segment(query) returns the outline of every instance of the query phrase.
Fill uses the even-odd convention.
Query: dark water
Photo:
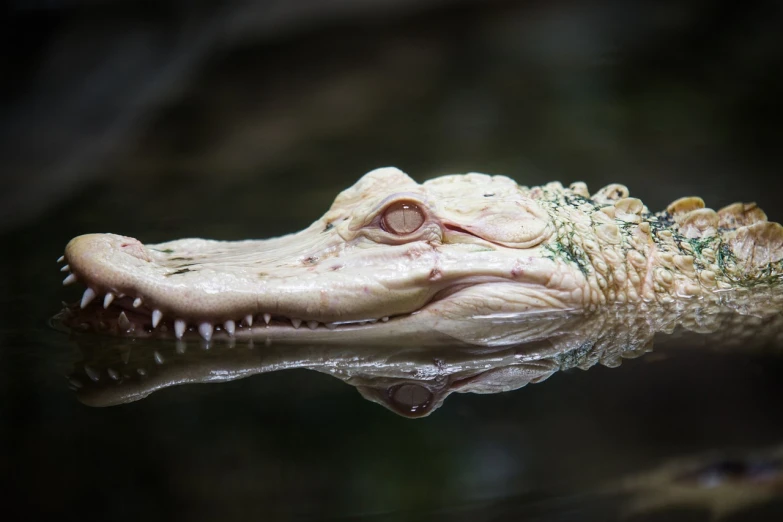
[[[455,394],[426,419],[408,420],[364,399],[353,387],[321,373],[295,368],[226,383],[174,386],[129,404],[98,409],[80,404],[66,379],[82,356],[67,335],[49,328],[46,321],[79,292],[62,286],[55,262],[69,238],[85,232],[118,232],[149,242],[191,236],[231,239],[271,236],[300,229],[322,214],[337,193],[371,168],[394,163],[419,180],[448,172],[479,171],[508,174],[524,184],[584,180],[594,190],[613,181],[624,183],[653,210],[681,196],[699,194],[715,209],[737,200],[757,201],[773,221],[781,221],[779,77],[772,66],[783,53],[773,6],[694,5],[624,8],[608,3],[587,8],[501,3],[484,8],[468,3],[397,17],[326,23],[274,38],[246,39],[207,51],[174,93],[146,108],[131,132],[110,135],[111,147],[74,170],[26,170],[18,155],[5,162],[6,186],[39,201],[39,209],[3,232],[0,262],[0,475],[9,519],[78,518],[102,520],[615,520],[706,520],[723,505],[729,521],[783,519],[782,441],[783,353],[752,343],[727,351],[680,342],[612,369],[570,370],[516,391],[489,395]],[[59,127],[39,125],[42,154],[84,121],[77,115]],[[91,151],[94,135],[70,138],[68,150]],[[21,110],[35,101],[33,88],[29,98],[15,92],[9,100]],[[685,490],[704,500],[671,505]],[[46,169],[66,164],[53,156]],[[44,190],[56,176],[60,189]]]

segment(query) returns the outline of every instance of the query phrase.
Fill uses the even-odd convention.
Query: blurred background
[[[68,392],[64,378],[74,355],[66,337],[49,329],[45,321],[79,290],[62,289],[54,261],[70,237],[87,232],[117,232],[151,242],[189,236],[233,239],[271,236],[300,229],[322,215],[337,193],[372,168],[394,164],[419,181],[447,173],[474,171],[509,175],[524,185],[585,180],[592,191],[612,182],[624,183],[654,211],[683,195],[699,195],[714,209],[738,200],[757,201],[773,221],[781,221],[783,3],[758,1],[262,0],[11,0],[3,4],[0,100],[0,343],[0,472],[10,504],[32,518],[77,513],[88,519],[227,519],[518,520],[609,520],[605,505],[554,501],[593,484],[708,449],[773,444],[783,439],[779,410],[781,359],[752,353],[704,362],[698,357],[650,371],[642,360],[617,370],[600,369],[556,378],[519,392],[483,397],[454,397],[429,419],[409,422],[365,401],[352,389],[328,377],[301,371],[217,386],[172,388],[133,405],[103,410],[82,407]],[[695,510],[654,520],[709,520],[709,512]],[[780,520],[778,507],[736,520]]]
[[[0,151],[4,181],[0,225],[6,231],[51,215],[86,190],[116,190],[136,206],[151,206],[161,220],[198,199],[214,228],[221,219],[240,220],[227,211],[286,201],[284,212],[299,212],[303,199],[314,198],[324,203],[370,168],[395,164],[418,179],[469,170],[508,174],[523,183],[584,180],[593,186],[622,181],[654,208],[695,190],[715,207],[739,196],[753,199],[779,186],[783,44],[780,2],[637,1],[569,2],[440,0],[232,0],[224,2],[172,0],[21,0],[8,3],[5,16]],[[289,190],[266,199],[267,190],[280,184]],[[326,206],[306,211],[311,220]]]

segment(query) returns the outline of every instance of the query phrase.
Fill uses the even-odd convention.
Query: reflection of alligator
[[[689,508],[710,510],[713,519],[718,519],[746,509],[776,500],[783,500],[783,445],[761,451],[741,452],[717,452],[710,455],[680,459],[664,464],[653,470],[633,476],[607,488],[609,492],[629,493],[633,496],[626,509],[627,514],[637,514],[668,509]]]
[[[87,286],[80,305],[96,312],[91,319],[82,315],[82,323],[108,333],[134,337],[192,337],[197,332],[208,341],[214,337],[292,339],[302,342],[334,342],[412,338],[434,331],[452,339],[484,345],[507,344],[495,334],[494,320],[564,312],[587,313],[609,306],[689,308],[684,303],[699,301],[691,316],[678,315],[678,320],[701,323],[725,307],[743,313],[781,307],[780,277],[783,272],[783,226],[770,222],[756,205],[736,203],[717,212],[706,208],[700,198],[685,198],[674,202],[663,212],[653,214],[622,185],[611,185],[591,195],[581,182],[564,189],[558,182],[535,188],[520,187],[510,178],[477,174],[446,176],[420,184],[394,168],[374,170],[338,196],[328,213],[302,232],[274,239],[231,242],[188,239],[148,246],[132,238],[107,233],[75,237],[65,249],[67,283],[79,280]]]
[[[70,381],[82,402],[96,406],[112,405],[140,399],[159,389],[183,383],[228,381],[256,374],[292,368],[306,368],[329,374],[357,387],[363,396],[405,416],[422,417],[437,409],[451,392],[495,393],[508,391],[545,380],[559,370],[574,368],[587,369],[599,363],[611,367],[618,366],[624,358],[636,357],[650,350],[656,331],[689,336],[696,329],[699,337],[715,344],[727,341],[741,344],[751,339],[754,346],[778,346],[783,328],[783,317],[778,313],[758,313],[748,316],[732,311],[703,317],[698,314],[699,302],[695,300],[670,307],[641,308],[628,305],[606,308],[591,314],[558,313],[534,314],[510,319],[499,316],[490,321],[484,318],[462,320],[464,332],[479,331],[478,340],[487,344],[471,344],[445,339],[441,336],[421,337],[416,342],[376,344],[362,342],[360,335],[353,342],[310,344],[272,340],[238,343],[231,339],[211,342],[151,339],[143,343],[121,338],[83,334],[74,335],[84,357],[75,366]],[[65,310],[59,317],[62,323],[91,328],[85,321],[93,321],[108,310],[79,309],[78,305]],[[682,322],[683,316],[695,320]],[[686,328],[676,328],[679,322]]]

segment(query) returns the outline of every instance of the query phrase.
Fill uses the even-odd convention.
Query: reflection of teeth
[[[184,320],[180,319],[176,319],[174,324],[175,334],[176,338],[181,340],[183,336],[186,328],[186,324]]]
[[[107,309],[114,299],[115,297],[113,293],[110,292],[105,295],[104,299],[103,304],[104,309]]]
[[[339,326],[335,323],[324,323],[327,329],[333,330]]]
[[[301,325],[302,324],[302,320],[297,318],[290,318],[291,322],[294,327],[294,328],[298,329]]]
[[[152,318],[152,328],[156,328],[160,322],[162,318],[162,313],[160,310],[156,309],[154,310],[153,310],[151,318]]]
[[[63,280],[63,285],[68,285],[73,283],[76,282],[77,278],[76,278],[75,274],[71,273]]]
[[[267,313],[263,313],[263,318],[265,322],[268,325],[270,323],[271,319],[271,314]]]
[[[140,307],[142,303],[142,299],[140,297],[136,297],[133,302],[133,306],[134,308],[138,308]]]
[[[198,330],[201,335],[206,341],[210,341],[213,333],[213,327],[211,323],[203,322],[198,326]]]
[[[224,327],[226,331],[229,335],[233,336],[235,332],[235,323],[233,320],[229,320],[224,322]]]
[[[319,321],[308,321],[307,324],[310,329],[313,330],[317,329],[319,323],[317,322]]]
[[[88,365],[85,365],[84,368],[85,372],[89,378],[93,381],[97,382],[100,378],[100,374],[92,367]]]
[[[389,321],[389,317],[387,316],[385,316],[381,318],[382,323],[383,322],[387,322]]]
[[[95,298],[97,294],[93,289],[88,287],[85,291],[82,298],[79,306],[83,309]]]
[[[130,327],[131,325],[130,321],[124,311],[121,311],[118,317],[118,324],[120,328],[127,331]]]

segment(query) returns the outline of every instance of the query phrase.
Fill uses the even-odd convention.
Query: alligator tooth
[[[162,365],[164,362],[164,360],[162,356],[159,351],[155,350],[154,353],[154,358],[155,362],[159,365]]]
[[[389,316],[385,316],[381,318],[381,321],[384,322],[388,322],[389,320]]]
[[[107,309],[114,299],[115,297],[113,293],[110,292],[105,295],[104,299],[103,304],[104,309]]]
[[[245,324],[249,327],[251,327],[253,323],[253,315],[251,314],[249,314],[245,316],[243,320]]]
[[[137,373],[141,376],[145,376],[147,373],[146,369],[142,368],[137,368]]]
[[[58,263],[63,262],[65,259],[63,254],[62,256],[60,256],[57,260]]]
[[[73,283],[76,282],[77,278],[76,278],[75,274],[71,273],[64,279],[62,284],[65,286]]]
[[[96,292],[92,289],[88,287],[85,291],[81,300],[80,306],[83,310],[96,296]]]
[[[263,318],[265,322],[268,325],[270,323],[271,319],[271,314],[267,313],[263,313]]]
[[[70,272],[70,266],[66,264],[59,270],[62,272]]]
[[[207,322],[203,322],[198,326],[198,330],[201,335],[206,341],[210,341],[213,333],[213,328],[212,324]]]
[[[185,353],[186,351],[186,345],[183,341],[179,340],[177,340],[175,349],[176,353],[181,355]]]
[[[301,325],[303,320],[295,318],[291,318],[292,325],[293,325],[295,329],[298,329]]]
[[[317,329],[319,323],[318,321],[310,320],[312,321],[307,321],[307,324],[310,329],[313,330]]]
[[[123,311],[119,314],[117,322],[120,328],[127,331],[130,328],[131,324],[124,311]]]
[[[156,328],[160,322],[162,318],[162,313],[160,310],[156,309],[152,311],[152,324],[153,328]]]
[[[138,308],[140,307],[142,303],[142,299],[140,297],[136,297],[133,302],[133,306],[134,308]]]
[[[81,388],[83,387],[83,383],[78,379],[74,377],[70,377],[69,380],[70,384],[77,388]]]
[[[174,323],[175,335],[177,339],[182,339],[183,336],[186,328],[186,324],[184,320],[180,319],[176,319]]]
[[[338,325],[335,323],[324,323],[327,329],[333,330],[336,329]]]
[[[229,335],[233,336],[235,332],[235,322],[232,320],[227,320],[223,325],[226,331]]]
[[[108,368],[107,371],[108,374],[113,380],[118,381],[120,377],[118,372],[112,368]]]
[[[100,375],[98,371],[97,371],[92,367],[88,365],[85,365],[84,368],[85,372],[89,378],[93,381],[97,382],[100,378]]]

